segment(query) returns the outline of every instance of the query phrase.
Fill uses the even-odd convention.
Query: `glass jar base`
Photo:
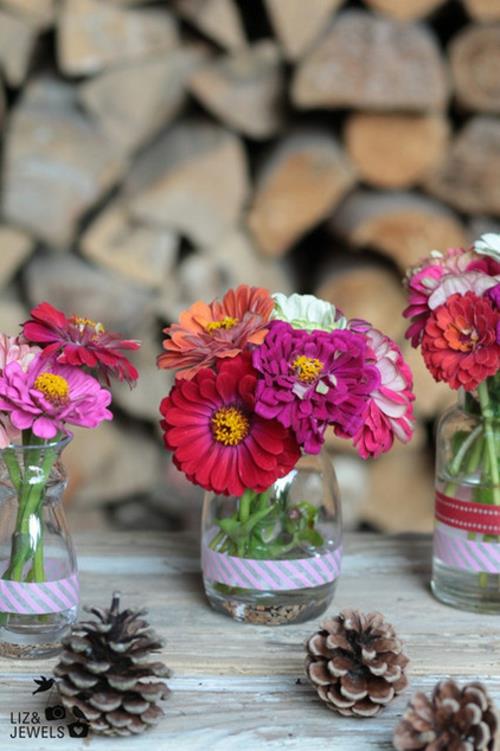
[[[8,615],[6,623],[0,625],[0,657],[23,659],[36,659],[54,656],[62,651],[62,640],[70,631],[71,624],[75,622],[77,617],[77,607],[55,614],[23,616],[15,615]]]
[[[288,625],[307,621],[316,618],[322,614],[332,601],[336,586],[336,582],[325,584],[319,587],[300,590],[272,592],[238,588],[232,588],[216,582],[204,581],[205,591],[210,604],[216,611],[224,614],[239,622],[270,626]]]
[[[500,614],[500,574],[476,573],[452,568],[442,563],[438,560],[434,560],[431,589],[435,597],[445,604],[459,609],[486,614]]]

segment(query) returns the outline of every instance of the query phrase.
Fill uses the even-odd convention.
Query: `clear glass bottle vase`
[[[264,494],[247,491],[239,498],[205,493],[202,524],[202,566],[205,591],[211,606],[239,621],[270,625],[300,622],[316,617],[323,612],[332,600],[340,570],[342,551],[342,529],[340,499],[336,478],[330,457],[325,450],[318,456],[303,455],[291,473],[276,481]]]
[[[433,556],[432,589],[437,598],[448,605],[463,609],[486,613],[500,613],[500,403],[496,403],[494,380],[488,379],[473,393],[460,392],[458,403],[443,415],[437,427],[436,440],[436,490]]]
[[[0,656],[23,658],[38,658],[56,654],[61,648],[61,640],[78,617],[79,587],[76,558],[71,538],[68,531],[62,500],[66,482],[66,475],[61,459],[61,452],[71,439],[66,438],[58,442],[9,447],[0,451]]]

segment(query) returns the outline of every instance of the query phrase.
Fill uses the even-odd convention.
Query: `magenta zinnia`
[[[253,351],[253,365],[263,377],[258,381],[256,412],[267,419],[276,419],[285,427],[293,429],[299,443],[307,453],[315,454],[319,452],[324,441],[324,434],[328,425],[333,425],[340,434],[351,437],[360,429],[370,393],[376,388],[379,381],[378,371],[367,359],[367,346],[364,336],[345,330],[333,332],[296,330],[285,322],[271,322],[269,332],[262,346]]]
[[[0,378],[0,409],[9,414],[13,426],[18,430],[31,429],[34,435],[43,439],[53,439],[61,432],[67,432],[65,424],[94,428],[104,420],[112,420],[112,414],[107,408],[111,400],[111,393],[102,387],[96,379],[77,368],[47,361],[39,353],[24,371],[20,363],[15,361],[6,365]]]
[[[262,492],[272,485],[274,481],[288,473],[296,463],[301,453],[293,435],[275,420],[265,420],[254,412],[257,375],[247,355],[242,354],[233,359],[219,361],[216,371],[208,369],[199,370],[191,380],[181,379],[176,382],[169,396],[163,399],[160,409],[163,416],[162,426],[166,448],[173,452],[173,461],[191,482],[220,494],[239,496],[247,489]]]
[[[69,317],[45,301],[31,311],[32,318],[23,325],[24,336],[31,342],[35,342],[43,348],[43,358],[54,357],[61,364],[79,367],[84,366],[95,370],[104,377],[105,382],[109,385],[110,375],[132,384],[138,379],[138,371],[119,350],[137,350],[140,346],[139,341],[122,339],[120,335],[106,330],[102,324],[87,318],[76,316]]]

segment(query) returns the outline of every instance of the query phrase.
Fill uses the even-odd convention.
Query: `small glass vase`
[[[57,654],[61,648],[61,641],[77,618],[79,599],[79,585],[75,553],[66,522],[62,499],[66,484],[66,474],[60,459],[62,450],[70,441],[69,437],[53,443],[9,447],[0,451],[0,656],[21,658],[39,658]]]
[[[212,607],[238,621],[269,625],[277,625],[301,622],[317,617],[325,610],[332,600],[340,570],[342,554],[342,529],[339,491],[330,456],[324,451],[317,456],[303,455],[291,473],[276,481],[264,494],[247,491],[239,498],[206,493],[204,501],[202,528],[202,567],[205,592]]]
[[[474,393],[460,393],[458,404],[443,415],[438,425],[436,440],[436,494],[433,557],[432,590],[436,597],[444,603],[462,609],[486,613],[500,613],[500,402],[496,397],[496,377],[484,381]]]

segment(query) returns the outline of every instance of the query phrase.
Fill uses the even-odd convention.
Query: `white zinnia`
[[[485,233],[474,245],[474,249],[478,254],[490,256],[500,263],[500,234],[490,233]]]
[[[287,296],[281,293],[272,294],[275,304],[274,309],[271,315],[271,320],[280,320],[288,322],[295,329],[331,331],[335,329],[345,329],[347,325],[347,319],[341,315],[337,317],[336,308],[330,303],[311,295],[301,295],[297,293]]]

